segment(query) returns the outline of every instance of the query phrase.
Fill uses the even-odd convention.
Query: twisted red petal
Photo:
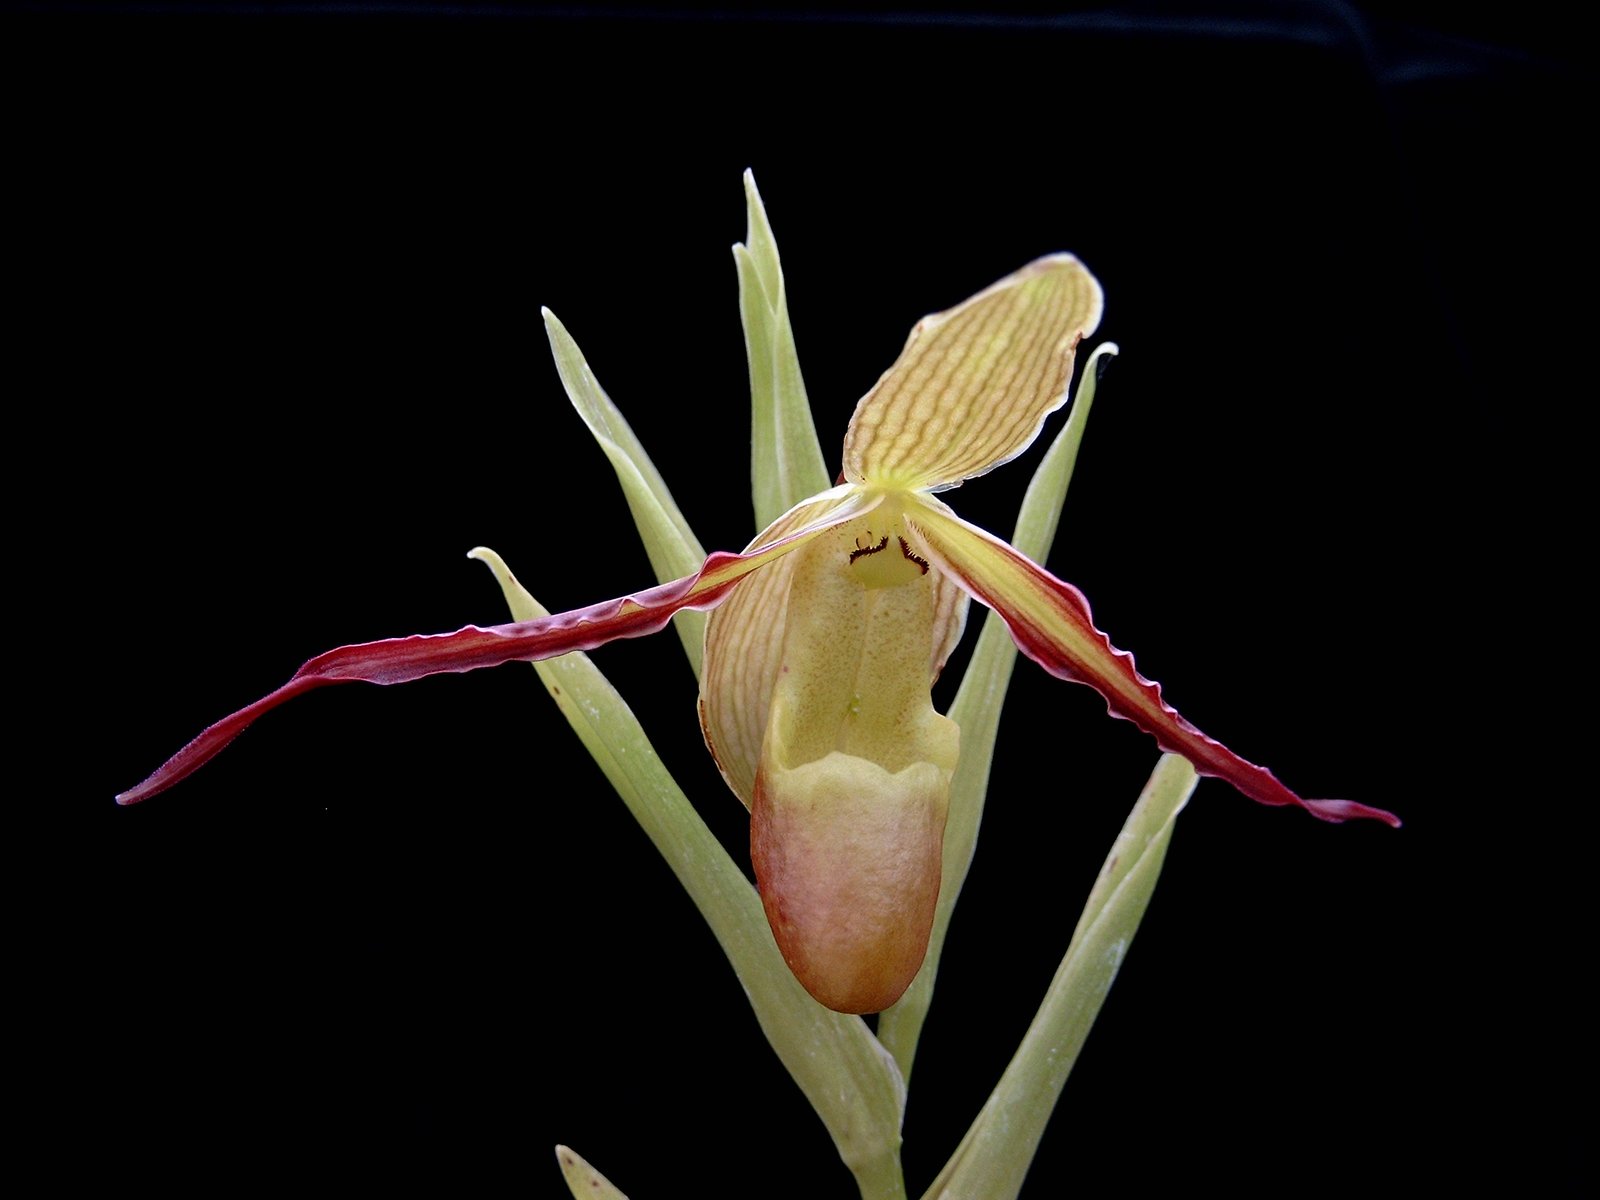
[[[1155,738],[1161,749],[1187,758],[1198,772],[1226,780],[1246,796],[1267,805],[1296,805],[1331,823],[1368,817],[1398,827],[1401,821],[1389,812],[1351,801],[1302,799],[1265,768],[1244,759],[1185,720],[1162,697],[1159,685],[1140,676],[1129,653],[1116,649],[1094,625],[1087,600],[1077,588],[1051,575],[1007,543],[964,521],[936,501],[906,516],[926,555],[980,601],[1002,615],[1019,649],[1055,676],[1092,686],[1105,698],[1111,715],[1130,721]]]
[[[533,621],[485,627],[468,626],[449,634],[411,636],[340,647],[309,659],[285,685],[210,726],[141,783],[116,797],[118,804],[133,804],[165,790],[202,767],[262,714],[307,691],[336,683],[363,682],[387,685],[407,682],[435,674],[468,671],[515,661],[531,662],[594,648],[616,639],[644,636],[664,628],[674,613],[686,609],[710,609],[721,603],[745,576],[874,504],[854,488],[828,493],[807,503],[812,519],[787,536],[741,554],[715,551],[695,574],[639,593]]]

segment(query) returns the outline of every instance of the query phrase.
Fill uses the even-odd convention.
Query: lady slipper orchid
[[[1002,540],[964,521],[936,496],[1017,456],[1034,441],[1048,415],[1066,403],[1077,345],[1099,325],[1103,298],[1097,281],[1075,257],[1062,254],[1039,259],[959,305],[918,322],[898,359],[859,403],[846,431],[841,482],[779,516],[740,553],[713,552],[694,574],[632,595],[536,620],[340,647],[309,660],[279,689],[213,725],[118,802],[128,805],[166,789],[195,771],[265,711],[317,686],[354,681],[389,684],[516,661],[535,661],[661,630],[680,610],[710,610],[699,707],[704,736],[726,781],[751,812],[751,853],[763,905],[782,955],[808,992],[841,1012],[878,1012],[898,1000],[922,964],[938,898],[944,825],[961,731],[932,707],[931,685],[961,633],[970,596],[999,613],[1020,650],[1055,676],[1095,687],[1114,716],[1132,721],[1168,750],[1265,805],[1295,805],[1328,822],[1371,817],[1397,826],[1392,814],[1347,800],[1307,800],[1183,719],[1093,624],[1085,597]]]

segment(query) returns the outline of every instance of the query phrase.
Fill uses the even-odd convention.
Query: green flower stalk
[[[660,584],[630,596],[553,616],[541,608],[491,550],[472,551],[494,571],[512,611],[513,623],[341,647],[309,660],[285,686],[210,727],[119,802],[134,803],[173,785],[205,763],[264,711],[316,686],[355,681],[388,684],[515,661],[533,662],[559,707],[683,883],[723,946],[771,1043],[828,1128],[865,1197],[904,1196],[898,1154],[905,1090],[952,908],[973,850],[1004,688],[1018,650],[1058,677],[1094,686],[1115,716],[1135,722],[1165,752],[1095,887],[1049,994],[1012,1064],[928,1196],[1015,1196],[1059,1090],[1138,925],[1180,811],[1200,774],[1218,776],[1261,804],[1298,806],[1329,822],[1363,817],[1399,824],[1392,814],[1351,801],[1306,799],[1184,720],[1095,626],[1082,593],[1037,565],[1048,549],[1102,365],[1116,348],[1103,345],[1088,358],[1070,418],[1037,473],[1011,543],[966,522],[936,495],[1017,457],[1068,400],[1078,346],[1099,326],[1101,286],[1077,258],[1060,253],[1035,260],[956,307],[919,321],[898,359],[859,403],[846,431],[839,482],[829,487],[797,360],[776,244],[753,181],[747,174],[748,242],[735,248],[752,391],[754,500],[761,531],[742,552],[703,553],[658,472],[559,321],[544,314],[561,381],[616,471]],[[729,786],[751,813],[752,889],[671,780],[631,712],[581,651],[662,629],[673,621],[700,682],[699,713],[707,744]],[[992,610],[951,712],[935,711],[930,689],[963,632],[970,598]],[[565,1148],[561,1165],[571,1186],[615,1187]],[[854,1014],[882,1012],[877,1038]]]

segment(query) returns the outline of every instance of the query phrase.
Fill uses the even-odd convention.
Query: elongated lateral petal
[[[1098,282],[1074,256],[1060,254],[1041,258],[952,309],[922,318],[914,327],[898,359],[857,406],[846,435],[843,460],[845,479],[901,488],[941,490],[986,472],[1020,454],[1036,437],[1047,415],[1066,402],[1077,343],[1099,325],[1103,297]]]
[[[614,640],[657,633],[681,609],[709,610],[722,602],[747,574],[790,553],[817,535],[853,517],[871,502],[851,488],[838,488],[804,506],[812,520],[781,539],[744,554],[713,552],[696,574],[635,594],[533,621],[485,627],[469,626],[450,634],[412,636],[340,647],[308,660],[284,686],[207,728],[140,785],[116,797],[119,804],[132,804],[167,789],[197,770],[265,712],[309,690],[336,683],[365,682],[386,685],[402,683],[441,673],[457,673],[519,661],[536,661],[578,650],[589,650]]]
[[[1129,653],[1116,649],[1094,625],[1087,600],[1075,587],[1058,579],[1001,540],[961,520],[944,505],[932,500],[907,515],[907,525],[929,559],[1004,618],[1020,650],[1056,677],[1091,685],[1105,698],[1111,715],[1129,720],[1154,737],[1161,749],[1187,758],[1200,773],[1224,779],[1248,797],[1267,805],[1295,805],[1328,822],[1370,817],[1398,827],[1400,821],[1387,811],[1344,800],[1305,800],[1289,789],[1265,768],[1245,760],[1189,723],[1162,699],[1160,686],[1140,676]]]

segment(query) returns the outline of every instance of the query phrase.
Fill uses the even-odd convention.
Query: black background
[[[1576,254],[1577,63],[1537,7],[1491,23],[1439,5],[1217,4],[851,17],[825,10],[741,20],[403,6],[55,9],[9,15],[14,396],[48,431],[11,445],[17,471],[50,480],[17,517],[52,534],[38,587],[69,593],[68,688],[30,721],[70,734],[43,806],[75,817],[65,851],[19,921],[41,1019],[26,1041],[45,1065],[37,1104],[64,1179],[109,1174],[193,1191],[256,1178],[563,1193],[549,1147],[568,1142],[641,1198],[703,1179],[710,1195],[851,1195],[825,1133],[765,1046],[721,952],[526,668],[313,695],[266,719],[191,782],[131,811],[109,802],[206,724],[281,682],[305,656],[339,643],[504,619],[497,588],[465,550],[493,545],[550,608],[578,606],[653,582],[612,476],[560,391],[537,312],[552,306],[643,439],[708,549],[749,539],[747,384],[729,245],[744,236],[740,171],[754,168],[783,250],[796,335],[830,470],[852,405],[895,356],[910,325],[1046,251],[1076,251],[1106,286],[1105,338],[1118,340],[1049,566],[1091,596],[1098,621],[1190,719],[1308,795],[1348,796],[1401,813],[1406,828],[1331,827],[1203,782],[1181,823],[1151,912],[1053,1120],[1023,1194],[1048,1197],[1087,1183],[1289,1194],[1512,1181],[1526,1192],[1577,1190],[1592,1168],[1560,1081],[1585,1074],[1577,974],[1580,837],[1539,768],[1565,749],[1540,723],[1539,662],[1563,647],[1554,611],[1535,599],[1547,469],[1532,462],[1574,394],[1561,359],[1579,325],[1559,285]],[[1012,686],[980,849],[953,927],[905,1118],[907,1186],[920,1195],[997,1079],[1065,947],[1079,904],[1156,751],[1092,695],[1022,665]],[[713,829],[743,863],[746,819],[700,747],[690,675],[671,637],[596,652]],[[1040,448],[947,497],[963,515],[1005,533]]]

